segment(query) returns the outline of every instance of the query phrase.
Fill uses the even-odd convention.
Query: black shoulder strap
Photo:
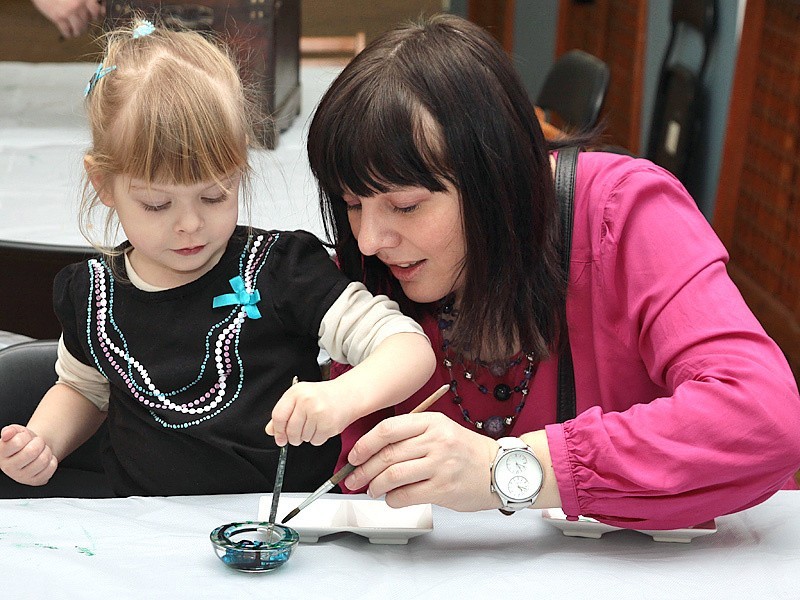
[[[556,163],[555,186],[556,198],[560,209],[561,223],[561,259],[563,271],[567,282],[569,278],[569,273],[573,223],[573,204],[575,177],[579,150],[576,146],[559,149]],[[562,422],[576,417],[576,398],[572,357],[566,318],[566,309],[564,307],[563,338],[558,366],[557,422]]]

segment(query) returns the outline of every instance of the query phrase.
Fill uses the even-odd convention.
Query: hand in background
[[[105,6],[97,0],[31,0],[37,10],[55,24],[64,38],[76,37],[86,32],[90,23],[100,19],[105,15]]]
[[[11,478],[20,483],[33,486],[40,486],[45,484],[50,480],[58,465],[58,461],[44,441],[28,428],[21,425],[14,424],[4,427],[0,432],[0,469]]]

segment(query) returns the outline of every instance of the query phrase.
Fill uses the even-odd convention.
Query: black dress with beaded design
[[[145,292],[113,274],[124,273],[124,259],[120,256],[114,270],[103,260],[94,259],[64,268],[54,282],[54,302],[68,352],[78,360],[99,370],[109,381],[108,435],[103,448],[104,468],[116,495],[176,495],[263,492],[272,490],[279,450],[264,430],[274,405],[296,376],[303,381],[320,380],[318,334],[321,319],[350,282],[330,259],[322,244],[310,233],[249,230],[238,227],[218,265],[190,284],[159,292]],[[312,491],[331,475],[340,447],[338,437],[321,446],[303,445],[289,449],[284,486],[285,491]]]

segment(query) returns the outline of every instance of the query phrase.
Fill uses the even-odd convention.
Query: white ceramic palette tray
[[[341,532],[351,532],[367,538],[372,544],[407,544],[409,539],[430,532],[433,528],[431,504],[416,505],[397,509],[390,507],[382,500],[374,500],[366,498],[350,498],[344,495],[340,498],[323,497],[317,500],[296,515],[287,525],[298,532],[301,542],[317,542],[320,537]],[[305,496],[294,496],[282,495],[279,500],[277,522],[304,500]],[[261,522],[269,519],[272,497],[268,495],[260,498],[258,518]]]
[[[568,521],[562,510],[558,509],[543,509],[541,518],[561,530],[564,535],[574,537],[599,538],[606,533],[624,529],[602,523],[592,518],[580,516],[577,521]],[[652,537],[655,542],[672,542],[689,543],[693,538],[714,533],[718,530],[713,520],[691,528],[666,530],[634,530]]]

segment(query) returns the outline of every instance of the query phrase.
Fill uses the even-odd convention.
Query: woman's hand
[[[13,480],[26,485],[39,486],[46,484],[54,473],[58,465],[58,461],[47,444],[31,430],[21,425],[14,424],[4,427],[0,432],[0,469]]]
[[[432,412],[396,416],[384,420],[361,438],[349,453],[348,460],[358,468],[342,483],[354,491],[368,485],[368,493],[372,498],[386,494],[386,503],[394,508],[424,503],[431,503],[459,511],[474,511],[501,507],[500,497],[490,491],[490,469],[499,447],[496,441],[462,427],[441,413]]]

